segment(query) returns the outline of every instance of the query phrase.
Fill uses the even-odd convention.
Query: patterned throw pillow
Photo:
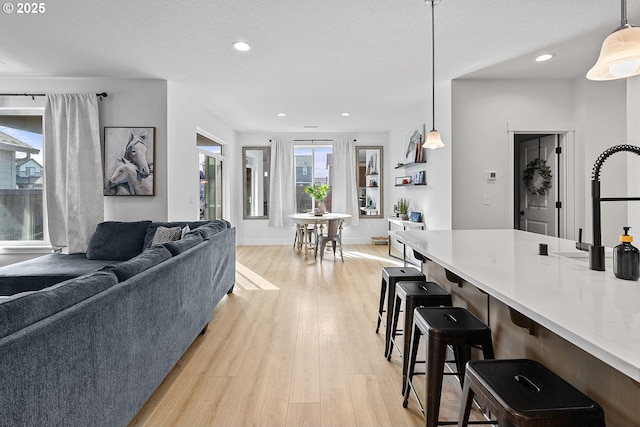
[[[168,227],[159,226],[154,235],[151,246],[155,245],[173,241],[176,241],[180,239],[182,234],[182,229],[179,227],[166,228]]]

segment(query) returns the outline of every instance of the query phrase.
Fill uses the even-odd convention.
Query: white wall
[[[234,146],[234,153],[235,159],[232,165],[233,172],[230,176],[233,181],[232,208],[231,222],[237,225],[237,241],[239,245],[293,245],[294,231],[293,225],[285,230],[274,228],[268,226],[268,219],[243,219],[242,211],[242,147],[253,146],[251,147],[269,146],[269,140],[286,139],[356,139],[356,146],[383,146],[384,181],[383,194],[385,202],[385,217],[390,214],[389,205],[390,190],[393,185],[393,172],[389,168],[390,149],[389,144],[389,135],[384,132],[325,133],[319,132],[284,133],[257,132],[253,133],[241,132],[237,134],[237,142]],[[347,226],[344,231],[343,238],[343,244],[370,243],[371,236],[386,236],[388,224],[385,218],[360,218],[359,226]]]
[[[240,157],[236,152],[235,132],[231,127],[198,102],[198,95],[187,91],[181,83],[168,82],[168,142],[167,151],[169,160],[168,183],[168,220],[197,220],[199,216],[199,198],[198,153],[196,138],[198,132],[215,141],[224,144],[225,158],[223,162],[223,217],[235,224],[231,218],[235,218],[234,207],[235,194],[241,187],[235,173]]]
[[[452,173],[453,229],[493,229],[514,227],[510,215],[508,173],[509,169],[507,127],[508,122],[524,122],[541,124],[574,123],[576,152],[576,192],[581,193],[576,199],[576,227],[585,228],[585,241],[591,241],[590,208],[590,172],[594,161],[603,150],[624,140],[625,124],[624,110],[625,106],[624,82],[609,82],[605,85],[579,79],[573,80],[457,80],[453,82],[452,93],[453,160]],[[607,245],[614,243],[619,233],[612,231],[620,225],[621,217],[626,218],[625,207],[620,204],[611,204],[603,208],[603,241]],[[626,189],[626,180],[618,172],[626,170],[611,159],[613,172],[608,172],[603,182],[603,193],[611,188]],[[498,179],[491,183],[485,179],[487,169],[497,171]],[[483,205],[483,195],[489,195],[490,205]]]
[[[591,183],[593,165],[601,153],[612,146],[626,143],[626,80],[595,82],[584,79],[574,80],[576,115],[576,148],[582,151],[582,174],[577,177],[577,183],[584,184],[582,191],[585,202],[583,211],[585,215],[584,224],[585,233],[583,240],[593,243]],[[601,197],[627,196],[627,153],[618,153],[607,159],[601,171]],[[623,226],[627,225],[627,202],[602,202],[601,207],[601,233],[603,246],[617,246]],[[575,191],[580,191],[578,186]]]
[[[637,119],[640,117],[640,78],[634,77],[627,80],[627,142],[640,147],[640,120]],[[634,155],[630,155],[628,161],[627,175],[628,179],[628,186],[627,190],[629,196],[640,197],[640,158]],[[636,248],[640,243],[640,202],[637,201],[628,203],[628,225],[632,227],[630,234],[635,236]]]
[[[167,158],[166,153],[167,135],[166,94],[167,88],[166,81],[161,80],[119,79],[0,79],[0,92],[15,93],[92,93],[107,92],[109,96],[99,103],[100,115],[101,141],[104,137],[103,130],[104,126],[143,127],[156,127],[156,143],[154,173],[156,197],[105,197],[105,220],[119,220],[126,221],[142,219],[163,220],[167,219]],[[44,107],[46,98],[40,96],[34,100],[26,97],[0,97],[0,107]]]
[[[416,108],[412,115],[404,117],[402,121],[395,123],[390,133],[390,144],[394,147],[388,161],[388,169],[396,176],[404,176],[420,170],[426,170],[426,186],[410,187],[393,187],[395,181],[391,181],[392,197],[387,199],[386,206],[389,213],[393,212],[392,207],[400,198],[407,198],[410,202],[410,211],[418,211],[422,213],[426,229],[435,230],[447,230],[452,228],[451,213],[452,194],[451,189],[452,169],[452,147],[456,146],[452,139],[451,125],[451,84],[449,82],[437,88],[436,97],[436,126],[446,147],[434,150],[426,150],[426,164],[421,164],[408,168],[394,169],[397,164],[403,161],[404,150],[407,145],[410,132],[421,123],[425,124],[427,133],[432,129],[431,104],[428,109]],[[431,100],[425,97],[425,101]]]
[[[482,80],[455,80],[452,86],[452,107],[453,149],[452,181],[453,229],[484,229],[513,228],[512,219],[510,215],[508,174],[509,170],[507,122],[545,122],[552,123],[573,121],[573,89],[570,81]],[[486,181],[487,170],[496,170],[498,178],[494,181]],[[489,195],[490,205],[483,204],[484,195]]]

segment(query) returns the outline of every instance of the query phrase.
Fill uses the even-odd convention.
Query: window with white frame
[[[46,240],[44,202],[44,165],[43,142],[43,110],[18,110],[6,111],[0,110],[0,241],[7,242],[22,243],[37,242],[42,243]]]
[[[296,212],[301,213],[312,211],[315,207],[315,201],[303,190],[313,184],[319,185],[324,184],[332,185],[332,145],[314,146],[304,146],[300,145],[294,147],[295,176],[296,184]],[[331,206],[332,194],[330,189],[328,195],[324,200],[327,211],[331,212]]]

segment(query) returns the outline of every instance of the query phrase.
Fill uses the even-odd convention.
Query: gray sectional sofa
[[[27,288],[38,288],[18,293],[20,263],[0,268],[0,283],[11,283],[11,295],[0,296],[0,426],[124,426],[128,424],[199,334],[205,331],[215,306],[233,288],[235,281],[235,229],[227,221],[219,220],[206,223],[191,223],[191,229],[180,240],[151,245],[156,228],[188,225],[184,223],[163,224],[146,222],[139,248],[127,253],[118,238],[109,238],[108,229],[132,223],[106,223],[99,225],[85,257],[54,254],[42,258],[41,264],[50,276],[45,280],[38,280],[38,259],[26,262],[24,283]],[[110,245],[117,250],[114,257],[127,259],[99,260],[99,256],[109,256]],[[53,284],[67,273],[79,276]],[[88,271],[82,271],[83,260]]]

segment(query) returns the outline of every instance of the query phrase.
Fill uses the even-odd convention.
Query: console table
[[[387,218],[388,222],[389,237],[390,237],[388,245],[388,255],[397,259],[402,259],[406,268],[408,262],[409,263],[415,264],[411,261],[407,261],[406,254],[406,245],[399,241],[403,246],[403,256],[401,257],[391,253],[391,247],[392,246],[391,237],[393,236],[392,225],[400,226],[404,230],[411,229],[424,230],[424,222],[418,222],[405,220],[401,220],[400,218],[391,217]]]

